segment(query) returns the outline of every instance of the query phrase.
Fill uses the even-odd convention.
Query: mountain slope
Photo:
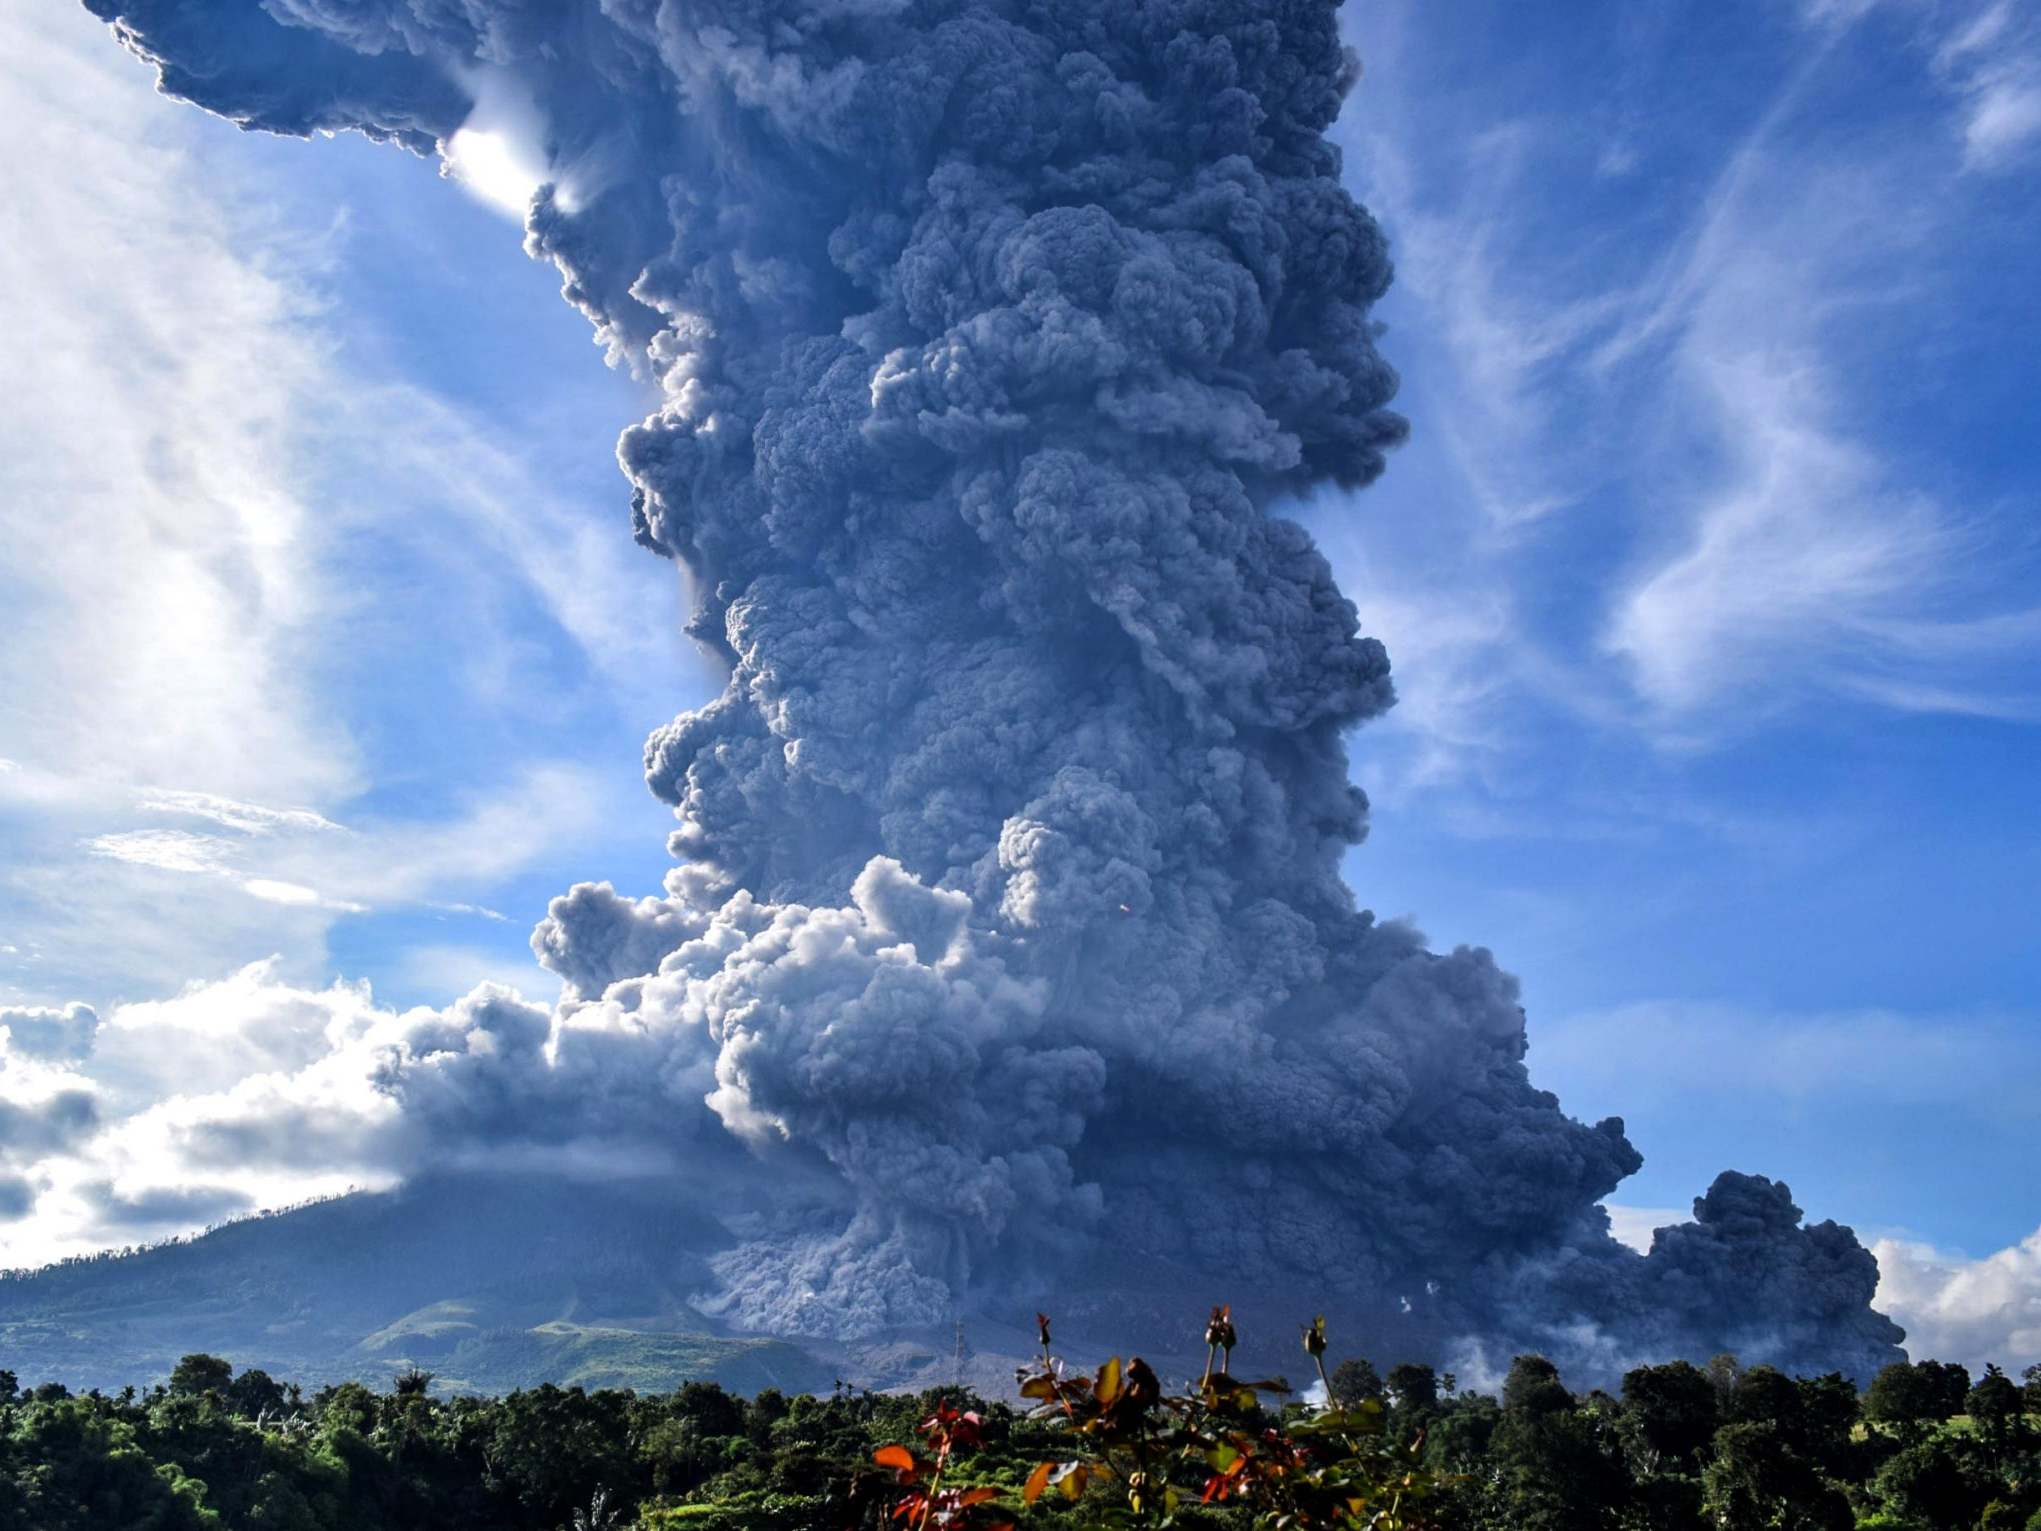
[[[721,1227],[675,1206],[660,1183],[456,1176],[425,1179],[389,1193],[363,1193],[221,1227],[197,1238],[120,1255],[99,1256],[0,1279],[0,1363],[27,1382],[55,1378],[72,1386],[109,1388],[161,1378],[184,1352],[203,1350],[307,1384],[354,1378],[379,1383],[415,1365],[436,1373],[444,1386],[490,1392],[541,1381],[666,1389],[690,1378],[713,1378],[739,1390],[828,1388],[838,1372],[830,1360],[779,1340],[720,1333],[684,1300],[705,1283],[704,1258],[729,1242]]]

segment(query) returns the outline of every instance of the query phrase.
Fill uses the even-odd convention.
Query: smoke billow
[[[413,1136],[657,1142],[734,1235],[703,1304],[748,1328],[853,1338],[936,1322],[959,1309],[1083,1291],[1103,1316],[1255,1291],[1282,1316],[1330,1305],[1407,1353],[1465,1336],[1603,1359],[1714,1352],[1861,1372],[1896,1355],[1897,1329],[1869,1309],[1876,1266],[1845,1228],[1802,1225],[1783,1185],[1728,1174],[1644,1257],[1614,1242],[1598,1202],[1641,1163],[1617,1119],[1582,1125],[1529,1081],[1517,987],[1483,949],[1429,953],[1415,933],[1357,909],[1338,867],[1368,824],[1342,736],[1392,703],[1388,661],[1283,503],[1318,484],[1365,485],[1405,433],[1369,310],[1391,279],[1383,234],[1344,190],[1327,130],[1357,73],[1327,0],[696,0],[88,0],[180,95],[248,127],[295,134],[349,127],[423,151],[446,143],[489,89],[531,102],[549,178],[528,211],[527,249],[553,261],[614,359],[657,380],[664,404],[620,440],[637,539],[692,573],[695,637],[729,667],[723,695],[652,734],[646,776],[679,819],[665,895],[633,902],[591,885],[557,899],[533,946],[568,988],[552,1017],[487,994],[411,1028],[377,1065]]]

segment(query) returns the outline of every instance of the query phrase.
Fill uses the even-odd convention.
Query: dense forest
[[[74,1394],[58,1381],[29,1387],[0,1369],[0,1526],[28,1531],[383,1531],[645,1531],[968,1526],[1399,1527],[1510,1531],[1731,1528],[2041,1531],[2041,1365],[2017,1379],[1929,1361],[1887,1367],[1863,1393],[1840,1375],[1798,1379],[1722,1356],[1704,1368],[1680,1362],[1631,1370],[1616,1392],[1573,1392],[1542,1357],[1519,1356],[1493,1395],[1421,1365],[1327,1364],[1322,1326],[1303,1331],[1312,1403],[1299,1402],[1276,1380],[1232,1377],[1230,1324],[1215,1311],[1206,1375],[1170,1393],[1138,1359],[1079,1373],[1044,1353],[1021,1383],[1018,1406],[949,1390],[894,1397],[840,1387],[824,1397],[765,1390],[746,1400],[706,1381],[661,1394],[541,1386],[498,1397],[440,1396],[422,1371],[379,1393],[353,1382],[311,1393],[205,1354],[188,1355],[159,1386]]]

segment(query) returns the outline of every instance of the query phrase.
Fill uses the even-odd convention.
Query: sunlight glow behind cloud
[[[552,176],[541,115],[523,88],[500,71],[478,70],[462,80],[476,102],[464,124],[445,142],[442,151],[445,173],[482,201],[522,222],[533,196]]]
[[[487,131],[464,127],[453,135],[444,154],[450,176],[483,201],[521,219],[534,193],[544,183],[545,175],[524,146],[517,143],[504,131]]]

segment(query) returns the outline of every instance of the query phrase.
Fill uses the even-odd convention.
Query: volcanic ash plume
[[[1516,984],[1480,949],[1431,954],[1414,933],[1357,910],[1338,864],[1367,828],[1341,739],[1392,702],[1388,661],[1282,502],[1322,484],[1365,485],[1404,433],[1370,311],[1391,276],[1382,232],[1342,188],[1327,130],[1357,72],[1326,0],[262,0],[89,0],[176,93],[248,127],[294,134],[349,127],[423,151],[446,145],[484,96],[532,103],[522,157],[547,167],[526,230],[617,361],[658,380],[663,406],[620,440],[638,541],[691,571],[695,636],[729,666],[723,695],[652,734],[646,776],[679,819],[665,896],[633,902],[586,884],[557,901],[534,946],[569,987],[544,1043],[479,1049],[456,1020],[395,1058],[386,1084],[422,1132],[657,1139],[736,1237],[703,1303],[740,1326],[857,1337],[1058,1295],[1121,1317],[1254,1292],[1286,1320],[1331,1305],[1406,1354],[1465,1336],[1606,1360],[1738,1348],[1750,1359],[1861,1371],[1895,1355],[1896,1329],[1868,1309],[1876,1267],[1846,1229],[1802,1226],[1783,1185],[1726,1175],[1647,1259],[1616,1245],[1596,1203],[1641,1163],[1617,1118],[1584,1126],[1529,1082]]]

